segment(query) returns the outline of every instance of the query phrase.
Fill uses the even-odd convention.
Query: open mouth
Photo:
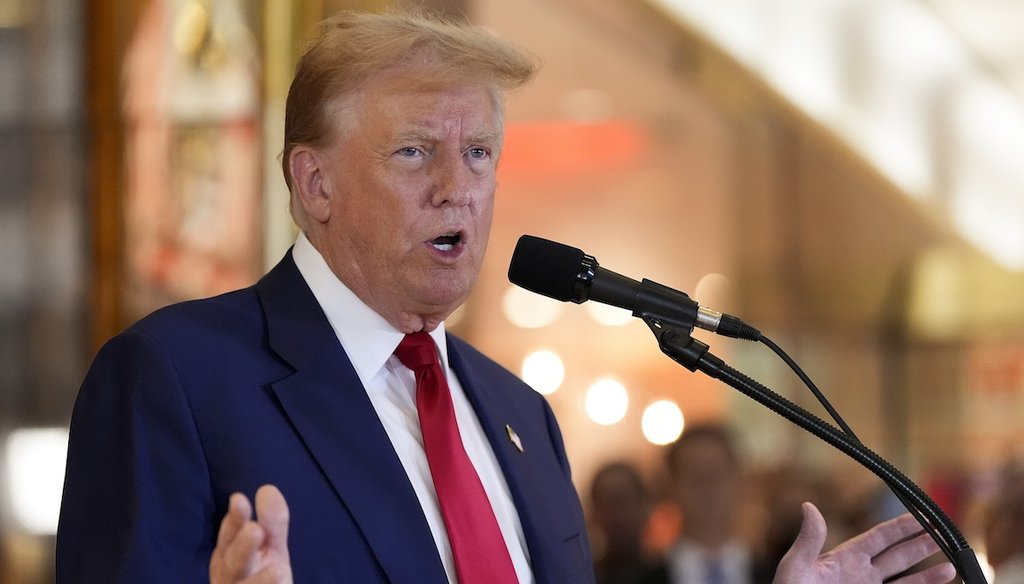
[[[437,250],[444,252],[453,250],[460,242],[462,237],[457,233],[441,235],[430,242]]]

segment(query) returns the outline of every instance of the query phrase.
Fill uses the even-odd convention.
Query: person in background
[[[503,96],[534,75],[533,60],[481,28],[404,14],[345,13],[330,18],[300,61],[287,98],[282,164],[300,234],[281,262],[251,288],[164,308],[131,326],[102,347],[83,383],[73,412],[65,485],[57,541],[57,583],[173,582],[252,583],[335,582],[418,584],[593,583],[589,542],[558,426],[545,399],[503,368],[445,330],[444,321],[469,295],[477,282],[490,231],[498,162],[503,148]],[[916,532],[906,522],[876,527],[847,547],[819,558],[825,521],[809,506],[802,531],[775,578],[780,584],[875,583],[936,550],[926,545],[893,544]],[[947,582],[948,566],[917,583]]]
[[[840,498],[839,490],[830,476],[816,473],[791,462],[781,462],[748,474],[748,488],[756,489],[754,495],[761,506],[763,516],[759,521],[759,531],[756,535],[761,565],[772,566],[781,561],[800,530],[803,519],[802,501],[813,501],[828,523],[829,531],[825,546],[833,547],[852,535],[905,512],[874,516],[870,523],[857,523],[860,529],[853,529],[854,521],[867,516],[867,512],[855,513],[862,507],[866,507],[868,503],[859,504],[852,508]]]
[[[758,562],[749,545],[738,534],[743,481],[741,462],[730,435],[724,425],[704,424],[686,428],[681,437],[666,448],[665,459],[672,491],[682,517],[682,532],[679,541],[669,549],[658,576],[649,580],[647,584],[763,584],[771,582],[775,566],[765,566]]]
[[[988,562],[994,571],[993,584],[1024,584],[1024,469],[1010,464],[1002,473],[998,490],[986,508],[983,529],[983,539]]]
[[[826,582],[853,584],[884,581],[902,583],[949,582],[956,573],[948,563],[941,563],[913,574],[904,571],[918,563],[904,554],[911,549],[936,551],[937,546],[909,514],[886,521],[822,554],[828,535],[825,519],[815,505],[805,502],[800,506],[801,520],[793,542],[780,560],[766,562],[756,557],[749,544],[740,537],[738,528],[743,477],[741,461],[731,434],[723,424],[708,423],[689,427],[666,451],[665,460],[682,518],[683,527],[680,539],[668,552],[662,566],[642,584],[819,584]]]
[[[648,488],[639,470],[629,462],[617,461],[608,463],[599,468],[591,481],[589,491],[591,517],[594,528],[591,539],[594,544],[595,575],[597,584],[634,584],[647,578],[656,565],[656,561],[645,547],[645,533],[651,511],[651,504]]]

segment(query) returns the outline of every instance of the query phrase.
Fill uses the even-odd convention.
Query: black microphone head
[[[586,254],[580,249],[534,236],[522,235],[518,241],[511,260],[508,275],[510,282],[531,291],[561,301],[575,300],[574,287]]]

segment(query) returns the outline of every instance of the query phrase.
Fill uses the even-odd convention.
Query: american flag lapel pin
[[[509,424],[506,424],[505,428],[510,441],[516,448],[520,452],[524,452],[524,451],[520,437],[518,435]]]

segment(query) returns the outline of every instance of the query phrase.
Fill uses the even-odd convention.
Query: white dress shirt
[[[293,258],[300,273],[312,291],[351,362],[406,472],[422,508],[450,582],[457,582],[452,553],[425,454],[415,401],[415,375],[392,354],[405,336],[364,303],[335,276],[320,254],[301,232],[292,250]],[[521,523],[501,468],[457,377],[449,366],[444,323],[429,334],[434,339],[450,389],[457,421],[465,448],[480,478],[492,506],[520,583],[531,584],[533,579]]]
[[[694,542],[683,539],[669,550],[668,560],[671,583],[706,584],[709,561],[714,558],[721,562],[725,582],[729,584],[751,584],[752,565],[749,552],[739,543],[728,543],[713,556],[702,546]]]

